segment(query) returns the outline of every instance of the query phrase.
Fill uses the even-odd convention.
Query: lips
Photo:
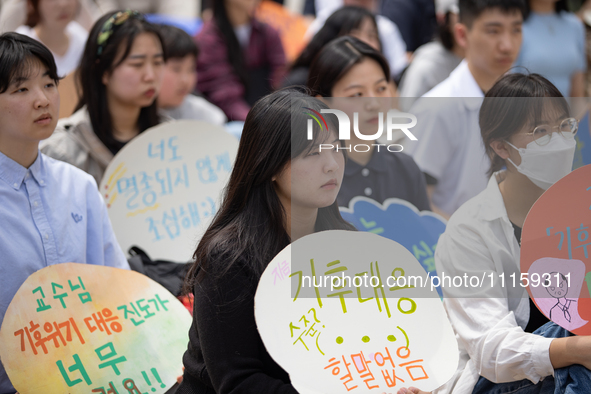
[[[36,119],[35,118],[34,123],[43,125],[48,124],[52,121],[52,117],[50,114],[46,113],[47,114],[43,114]]]
[[[325,184],[320,187],[322,188],[333,188],[337,186],[337,181],[336,179],[332,179],[326,183]]]
[[[150,89],[145,92],[144,91],[144,96],[148,97],[150,98],[154,96],[156,91],[154,90],[156,89]]]

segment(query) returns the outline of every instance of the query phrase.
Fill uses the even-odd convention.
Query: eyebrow
[[[350,85],[344,89],[345,91],[348,90],[356,88],[363,88],[363,86],[361,85]],[[386,81],[386,78],[382,78],[374,83],[374,85],[376,85],[378,84]]]
[[[15,78],[14,78],[10,84],[9,86],[18,86],[27,81],[31,79],[28,77],[23,76],[19,76]],[[49,76],[50,74],[49,70],[46,70],[44,74],[41,76],[44,77]]]
[[[132,55],[128,56],[128,59],[134,60],[135,59],[145,59],[149,56],[141,54],[143,55]],[[151,57],[155,58],[159,57],[163,57],[163,53],[160,53],[153,56]]]

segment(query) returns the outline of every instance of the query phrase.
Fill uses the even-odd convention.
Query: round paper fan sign
[[[538,200],[529,212],[523,228],[521,254],[522,284],[527,286],[528,292],[538,308],[544,315],[562,327],[578,335],[591,335],[591,300],[589,296],[591,287],[591,165],[587,165],[572,172],[549,188]]]

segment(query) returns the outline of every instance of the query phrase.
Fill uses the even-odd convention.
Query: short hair
[[[157,26],[163,41],[164,46],[167,53],[168,58],[183,58],[192,54],[196,59],[199,54],[199,48],[197,44],[190,35],[183,30],[175,26],[169,25],[161,24]]]
[[[541,121],[545,102],[549,102],[567,114],[571,113],[568,104],[560,92],[550,81],[538,74],[509,73],[500,78],[487,93],[481,106],[479,116],[479,124],[485,150],[491,161],[489,176],[505,167],[505,161],[495,153],[490,144],[494,141],[508,139],[529,124],[537,124]]]
[[[11,32],[0,35],[0,93],[4,93],[15,80],[29,77],[37,60],[47,68],[49,77],[54,80],[57,85],[59,78],[54,58],[52,54],[48,48],[38,41],[24,35],[13,32]]]
[[[497,9],[507,14],[517,12],[521,13],[524,20],[527,13],[527,7],[526,0],[459,0],[459,22],[469,27],[470,28],[475,20],[485,11],[492,9]]]

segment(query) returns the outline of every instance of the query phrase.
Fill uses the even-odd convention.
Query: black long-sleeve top
[[[185,368],[183,381],[176,394],[193,393],[257,393],[298,394],[290,383],[288,374],[271,358],[265,348],[256,326],[254,312],[254,298],[257,282],[239,260],[223,277],[218,279],[210,275],[194,285],[194,309],[193,322],[189,332],[189,346],[183,358]]]

